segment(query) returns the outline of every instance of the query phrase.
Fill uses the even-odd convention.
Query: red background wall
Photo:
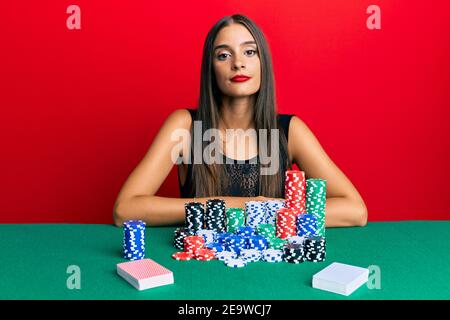
[[[112,207],[120,187],[147,150],[164,119],[175,109],[195,106],[198,94],[202,46],[208,30],[224,15],[243,13],[255,21],[266,34],[273,56],[280,113],[295,113],[309,125],[331,157],[359,189],[368,204],[370,221],[409,219],[449,219],[449,134],[450,78],[449,53],[450,1],[278,1],[241,0],[213,1],[51,1],[1,2],[0,7],[0,61],[1,151],[0,222],[112,222]],[[66,7],[75,3],[81,7],[81,30],[68,30],[66,26]],[[381,7],[381,30],[368,30],[366,9],[371,3]],[[175,167],[158,195],[179,196]]]

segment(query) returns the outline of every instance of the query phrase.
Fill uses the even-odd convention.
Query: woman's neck
[[[228,157],[233,159],[244,160],[254,157],[257,153],[257,139],[255,135],[248,131],[255,128],[254,121],[254,97],[245,97],[245,98],[222,99],[223,103],[220,109],[220,115],[219,130],[221,135],[220,139],[222,140],[221,146],[221,152]]]
[[[223,97],[222,100],[222,104],[220,110],[220,118],[221,118],[219,126],[221,130],[232,129],[241,129],[245,130],[249,129],[254,128],[254,107],[255,97],[253,94],[252,96],[242,97],[243,98]]]

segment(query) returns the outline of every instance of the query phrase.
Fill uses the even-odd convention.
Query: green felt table
[[[449,250],[450,221],[406,221],[402,222],[373,222],[364,227],[342,228],[327,228],[327,260],[320,263],[307,262],[300,264],[256,262],[242,268],[229,268],[219,261],[175,261],[170,255],[177,250],[172,246],[173,227],[149,227],[146,231],[146,255],[174,272],[175,284],[142,291],[138,291],[116,274],[116,264],[125,261],[121,256],[122,229],[111,225],[89,224],[0,224],[0,252],[1,256],[0,271],[0,299],[165,299],[169,300],[202,299],[212,300],[219,299],[283,299],[287,300],[310,299],[450,299]],[[334,262],[340,262],[363,267],[375,265],[380,268],[380,289],[375,289],[364,285],[348,297],[311,288],[312,275]],[[66,268],[71,265],[78,265],[81,271],[81,289],[67,289],[66,281],[69,275]]]

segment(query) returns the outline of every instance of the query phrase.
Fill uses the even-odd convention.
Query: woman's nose
[[[234,60],[233,69],[235,69],[239,70],[241,68],[245,68],[245,67],[241,61],[240,60],[236,60],[235,62]]]

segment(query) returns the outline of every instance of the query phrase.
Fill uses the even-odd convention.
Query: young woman
[[[349,180],[327,155],[314,135],[303,121],[294,115],[277,114],[274,78],[270,51],[262,31],[248,18],[242,15],[232,15],[217,22],[209,32],[204,43],[201,73],[200,96],[197,109],[182,109],[174,111],[166,120],[143,159],[132,172],[121,189],[114,206],[114,222],[119,226],[127,219],[142,219],[149,225],[162,225],[182,223],[184,219],[184,203],[194,201],[205,203],[207,199],[220,198],[224,200],[227,207],[243,207],[248,200],[284,199],[284,173],[294,163],[306,174],[306,178],[320,178],[326,180],[326,226],[364,226],[367,222],[367,209],[361,196]],[[221,163],[206,161],[205,155],[200,163],[193,156],[198,150],[205,151],[209,141],[202,136],[209,129],[219,133],[217,143],[219,156],[225,161]],[[174,164],[178,164],[178,174],[181,198],[160,197],[155,194],[170,172]],[[261,150],[262,138],[257,134],[266,128],[268,151],[275,145],[275,152],[269,151],[271,163],[279,162],[274,173],[261,174],[263,160]],[[190,138],[179,140],[172,138],[181,132],[191,132]],[[200,133],[194,130],[195,123],[199,123]],[[253,130],[258,133],[253,135],[241,134]],[[174,160],[174,155],[185,162],[181,164]],[[279,132],[278,140],[274,140],[275,132]]]

